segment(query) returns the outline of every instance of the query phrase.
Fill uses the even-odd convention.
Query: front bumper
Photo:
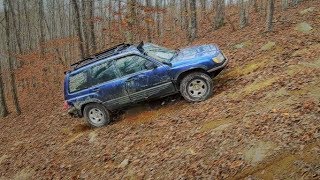
[[[229,59],[225,57],[225,59],[221,65],[221,63],[217,66],[213,68],[208,70],[209,73],[211,73],[215,71],[217,71],[224,68],[228,63],[229,61]]]

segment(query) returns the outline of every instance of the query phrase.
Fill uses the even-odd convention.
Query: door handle
[[[98,88],[94,88],[93,91],[95,92],[99,92],[101,90]]]
[[[131,76],[133,77],[129,77],[128,80],[127,78],[125,82],[129,82],[135,79],[137,77],[135,76]]]

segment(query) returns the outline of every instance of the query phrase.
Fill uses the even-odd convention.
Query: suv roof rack
[[[84,59],[77,62],[73,64],[71,64],[71,67],[75,66],[74,69],[74,70],[84,66],[100,60],[103,58],[109,57],[113,55],[117,54],[121,51],[132,45],[133,44],[131,44],[122,43],[115,46],[97,53],[85,58]]]

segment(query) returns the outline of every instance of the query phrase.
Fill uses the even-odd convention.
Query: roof
[[[109,57],[113,56],[122,52],[129,47],[133,45],[131,44],[127,44],[124,43],[120,44],[105,50],[90,56],[73,64],[70,65],[75,68],[72,70],[75,70],[90,64],[101,60],[106,58]]]

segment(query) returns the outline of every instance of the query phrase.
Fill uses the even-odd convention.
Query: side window
[[[82,90],[87,88],[91,85],[90,84],[88,81],[88,75],[87,71],[83,71],[74,75],[70,76],[69,81],[69,92],[73,93],[74,92]]]
[[[114,68],[111,61],[109,61],[104,63],[92,67],[91,70],[92,86],[105,82],[112,80],[116,78],[117,78],[117,76],[115,72]]]
[[[116,67],[117,67],[123,76],[130,74],[132,74],[140,71],[147,70],[145,66],[145,64],[148,60],[142,57],[135,55],[131,55],[133,56],[129,56],[116,60],[115,63]]]

